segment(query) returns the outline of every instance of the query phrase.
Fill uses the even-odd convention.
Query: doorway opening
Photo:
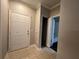
[[[56,51],[57,51],[58,38],[59,28],[59,16],[54,16],[52,21],[52,25],[51,34],[51,43],[50,48],[51,48]]]
[[[41,41],[41,45],[42,49],[44,47],[46,47],[47,36],[47,32],[48,22],[48,18],[44,17],[43,16],[42,27],[42,36]]]

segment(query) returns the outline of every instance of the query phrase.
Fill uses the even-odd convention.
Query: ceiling
[[[33,8],[37,9],[38,8],[40,4],[40,0],[20,0],[26,3],[32,7]]]
[[[60,4],[60,0],[43,0],[41,1],[43,6],[49,9],[52,9]]]
[[[12,1],[17,1],[22,2],[28,5],[34,9],[37,9],[40,5],[40,0],[14,0]]]
[[[44,7],[45,7],[49,9],[51,9],[57,5],[60,1],[61,0],[17,0],[15,1],[20,1],[25,3],[32,7],[33,8],[37,9],[41,3]]]

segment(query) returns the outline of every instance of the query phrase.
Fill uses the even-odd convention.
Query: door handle
[[[27,35],[29,35],[29,30],[27,30]]]

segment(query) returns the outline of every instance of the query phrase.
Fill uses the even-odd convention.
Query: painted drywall
[[[35,42],[35,35],[34,37],[35,33],[35,17],[36,11],[28,6],[28,5],[22,2],[18,1],[10,1],[10,6],[9,10],[11,10],[11,11],[19,13],[25,15],[32,17],[31,22],[31,27],[30,40],[30,44],[34,44]]]
[[[0,30],[0,59],[2,59],[2,44],[1,33],[1,28]],[[1,0],[0,1],[0,29],[1,27]]]
[[[36,14],[35,27],[35,36],[36,44],[39,48],[40,46],[40,23],[41,11],[41,7],[40,7],[36,10]]]
[[[1,28],[0,30],[0,59],[2,59],[2,44],[1,33]],[[1,27],[1,0],[0,1],[0,29]]]
[[[60,6],[59,6],[55,8],[50,11],[50,17],[53,16],[60,16]]]
[[[61,8],[60,15],[61,15],[60,19],[59,32],[59,41],[58,46],[57,59],[79,59],[79,0],[61,0]]]
[[[7,42],[8,34],[7,36],[8,32],[8,0],[1,0],[0,3],[1,3],[0,6],[1,4],[0,9],[0,59],[4,59],[3,58],[5,55],[7,51]]]
[[[42,6],[41,7],[41,16],[47,17],[47,19],[50,15],[50,10]]]
[[[0,32],[1,36],[2,37],[0,37],[2,41],[1,40],[2,44],[2,59],[4,57],[7,51],[7,45],[8,33],[8,0],[1,0],[1,9],[0,7],[1,11],[1,20],[0,21],[1,21],[0,25],[1,25],[0,29],[1,33]]]

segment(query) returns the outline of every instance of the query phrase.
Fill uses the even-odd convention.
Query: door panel
[[[11,12],[10,14],[9,27],[9,51],[11,51],[22,48],[27,47],[30,45],[30,23],[31,17],[22,15],[17,13]]]

